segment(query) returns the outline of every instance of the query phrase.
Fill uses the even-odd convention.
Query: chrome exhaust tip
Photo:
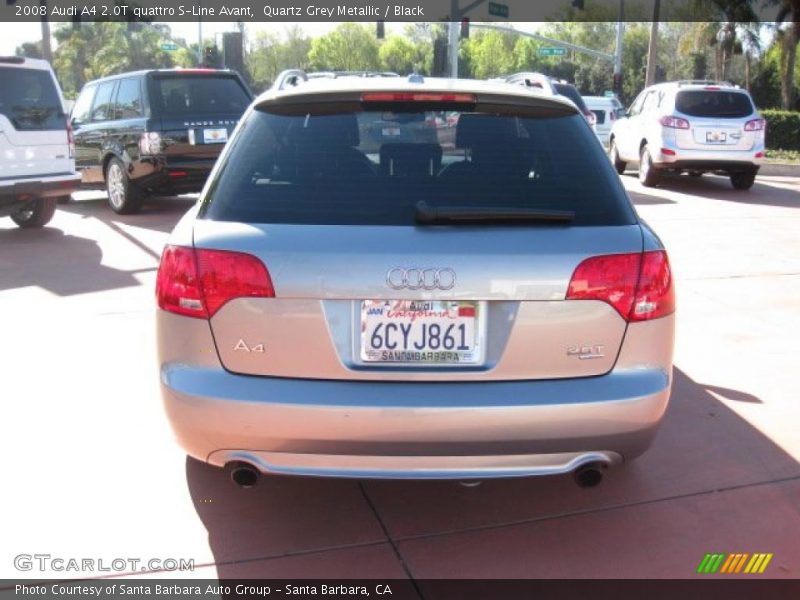
[[[602,465],[598,463],[594,463],[581,466],[573,472],[573,476],[578,486],[584,488],[589,488],[594,487],[600,484],[603,478]]]
[[[261,474],[254,466],[241,462],[233,464],[230,468],[230,477],[234,484],[241,488],[253,488],[257,483]]]

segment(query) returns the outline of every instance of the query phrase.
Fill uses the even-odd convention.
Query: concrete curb
[[[800,164],[782,163],[763,163],[759,170],[759,175],[776,176],[800,176]]]

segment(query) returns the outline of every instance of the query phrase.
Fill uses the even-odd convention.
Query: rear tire
[[[615,140],[611,140],[609,144],[609,157],[617,173],[621,175],[625,172],[627,164],[626,162],[621,160],[618,151]]]
[[[655,187],[659,181],[659,174],[657,170],[653,165],[648,146],[645,143],[640,152],[640,156],[638,177],[641,184],[646,187]]]
[[[751,171],[747,172],[731,173],[730,178],[732,186],[737,190],[743,190],[741,191],[749,190],[754,184],[756,175],[756,171]]]
[[[130,180],[123,164],[118,158],[112,158],[107,167],[105,175],[109,206],[118,214],[133,214],[137,212],[141,209],[142,201],[142,194]]]
[[[70,203],[72,199],[72,196],[68,194],[68,195],[61,196],[57,197],[57,204],[64,205]]]
[[[52,218],[55,212],[57,204],[57,199],[53,197],[48,198],[37,198],[30,207],[19,211],[11,216],[12,220],[20,227],[29,229],[40,228],[47,224]]]

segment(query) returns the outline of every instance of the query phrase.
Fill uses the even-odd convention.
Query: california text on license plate
[[[364,300],[361,304],[361,361],[368,362],[403,363],[438,365],[474,365],[481,363],[479,316],[480,303],[467,301],[389,300]]]

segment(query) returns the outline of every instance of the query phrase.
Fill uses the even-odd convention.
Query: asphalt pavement
[[[161,407],[154,349],[154,282],[160,252],[173,225],[195,200],[190,197],[151,200],[140,215],[120,217],[109,211],[102,194],[81,193],[73,203],[60,207],[49,227],[36,231],[18,230],[8,218],[0,219],[0,362],[3,374],[0,408],[0,450],[4,459],[0,554],[0,578],[65,576],[53,570],[21,572],[13,566],[16,555],[42,553],[68,558],[194,559],[195,571],[173,574],[187,577],[596,578],[693,577],[705,553],[763,552],[775,555],[761,577],[800,578],[800,362],[800,177],[783,174],[760,176],[751,192],[735,192],[725,178],[670,177],[659,189],[643,189],[631,173],[622,177],[641,215],[657,230],[669,250],[677,283],[678,313],[674,384],[671,405],[653,448],[637,461],[609,472],[598,488],[579,489],[570,476],[486,482],[472,489],[452,482],[345,481],[281,477],[263,478],[255,489],[236,489],[223,472],[185,457],[174,441]],[[121,570],[143,574],[140,567]]]

